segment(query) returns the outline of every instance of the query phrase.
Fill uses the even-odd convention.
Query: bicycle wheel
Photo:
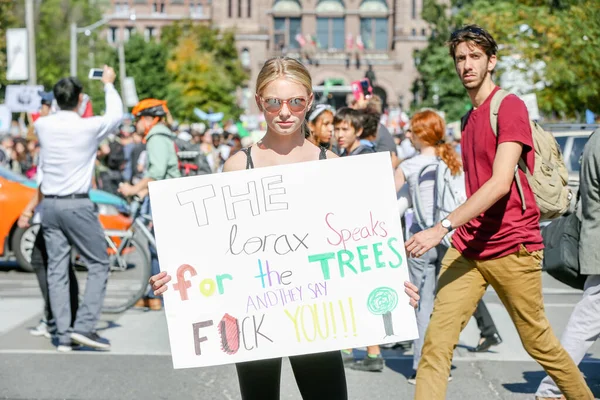
[[[147,244],[135,237],[131,237],[121,246],[118,254],[109,254],[110,266],[110,270],[105,298],[102,310],[106,313],[120,313],[125,311],[137,302],[148,291],[148,281],[151,273],[150,258],[148,253]]]

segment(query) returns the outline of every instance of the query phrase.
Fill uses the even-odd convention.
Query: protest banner
[[[41,106],[41,97],[39,92],[44,90],[42,85],[6,85],[5,104],[12,112],[34,112],[39,110]]]
[[[215,365],[359,347],[414,339],[418,336],[414,312],[402,284],[408,277],[403,235],[397,208],[390,157],[386,152],[369,155],[316,161],[264,168],[151,182],[150,195],[160,266],[172,276],[164,301],[174,368],[183,368]]]

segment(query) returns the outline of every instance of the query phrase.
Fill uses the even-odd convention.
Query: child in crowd
[[[375,153],[375,146],[373,143],[377,135],[377,128],[379,121],[379,117],[373,111],[361,110],[357,110],[345,107],[338,110],[334,118],[334,130],[340,151],[340,156],[356,155],[363,154]],[[363,115],[367,115],[372,114],[372,119],[377,118],[377,123],[374,130],[369,128],[366,132],[363,126]]]
[[[349,108],[343,108],[338,111],[334,118],[334,125],[341,151],[341,156],[365,154],[375,153],[375,146],[372,142],[376,139],[380,118],[380,114],[371,109],[365,109],[357,110]],[[384,361],[381,354],[379,345],[367,346],[367,356],[361,360],[355,361],[353,354],[352,349],[342,350],[342,356],[344,360],[344,364],[355,370],[379,372],[384,370]]]

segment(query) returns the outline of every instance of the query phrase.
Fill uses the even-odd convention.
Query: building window
[[[345,8],[342,0],[319,0],[315,10],[318,13],[328,12],[343,13],[345,10]]]
[[[190,13],[196,15],[202,16],[204,14],[203,11],[203,5],[201,1],[199,0],[193,1],[195,0],[191,0],[190,3]]]
[[[233,14],[233,0],[228,0],[228,17],[231,18],[232,18]]]
[[[253,0],[247,0],[247,17],[250,18],[251,18],[252,1]]]
[[[109,43],[115,43],[117,40],[117,34],[118,28],[113,26],[110,26],[109,28],[108,35],[107,39]]]
[[[124,36],[124,41],[128,41],[135,33],[135,27],[130,26],[126,26],[128,27],[125,27]]]
[[[426,36],[426,30],[424,27],[421,31],[421,35],[424,36]]]
[[[241,18],[242,16],[242,0],[238,0],[238,18]]]
[[[416,0],[412,0],[411,9],[411,11],[412,19],[416,19]]]
[[[146,26],[144,33],[144,37],[146,41],[149,41],[153,39],[155,35],[155,28],[150,26],[148,26],[147,28]]]
[[[247,69],[249,69],[251,64],[250,53],[248,48],[244,48],[241,52],[240,57],[240,61],[243,67]]]
[[[274,20],[274,35],[273,42],[276,50],[283,50],[284,48],[293,49],[301,47],[295,37],[301,33],[301,18],[283,18],[277,17],[272,20]]]
[[[317,38],[319,47],[325,49],[344,49],[345,35],[345,22],[344,18],[333,18],[317,17]]]
[[[411,35],[414,36],[416,36],[416,29],[413,28],[411,31]]]
[[[388,18],[361,18],[361,37],[366,50],[387,50],[388,46]]]
[[[153,13],[161,13],[161,14],[165,13],[165,5],[164,1],[154,1],[152,5],[152,9]]]

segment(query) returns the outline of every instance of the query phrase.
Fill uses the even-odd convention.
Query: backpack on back
[[[209,174],[212,172],[205,155],[198,149],[194,148],[193,144],[181,139],[160,133],[157,134],[169,137],[173,142],[174,151],[177,157],[178,167],[182,177]]]
[[[543,130],[535,121],[530,121],[535,154],[535,168],[530,172],[524,160],[520,157],[518,166],[526,175],[541,213],[540,220],[548,220],[556,218],[567,212],[571,205],[572,193],[568,185],[568,171],[565,165],[558,143],[552,134]],[[490,106],[490,120],[493,131],[497,138],[498,124],[498,114],[501,103],[510,93],[500,88],[493,96]],[[522,204],[522,210],[526,209],[524,195],[517,168],[515,168],[515,179]]]
[[[416,219],[421,229],[427,229],[432,227],[440,221],[444,219],[452,212],[467,200],[464,176],[463,172],[453,175],[445,162],[440,159],[437,163],[428,164],[421,168],[418,175],[416,187],[412,197],[412,201]],[[420,184],[421,176],[429,169],[435,169],[434,194],[434,203],[433,224],[428,225],[424,215],[420,192]],[[442,242],[446,247],[450,247],[451,243],[450,239],[454,231],[451,231],[443,238]]]

